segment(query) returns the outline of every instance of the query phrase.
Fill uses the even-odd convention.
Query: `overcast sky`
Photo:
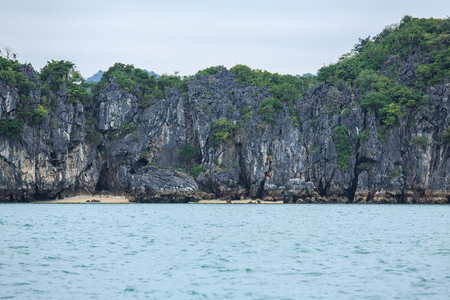
[[[100,69],[105,71],[117,61],[161,74],[173,74],[176,70],[182,75],[191,75],[209,66],[223,65],[228,68],[238,64],[244,64],[256,69],[261,69],[282,74],[293,74],[314,73],[325,64],[336,62],[341,55],[350,51],[359,38],[376,35],[386,26],[399,22],[403,16],[445,18],[450,14],[449,0],[340,0],[291,0],[125,0],[79,0],[75,1],[57,0],[0,0],[0,45],[10,47],[18,56],[20,62],[30,62],[38,72],[50,60],[68,60],[73,62],[84,77],[89,77]]]

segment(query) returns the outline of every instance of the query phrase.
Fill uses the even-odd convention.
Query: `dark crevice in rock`
[[[250,193],[251,183],[251,175],[247,168],[243,154],[243,146],[241,143],[237,143],[239,144],[236,144],[236,149],[238,153],[239,157],[239,165],[240,171],[239,176],[239,180],[238,184],[243,187],[245,188],[247,197]]]
[[[397,199],[397,203],[402,204],[406,203],[406,197],[405,190],[403,189],[401,194],[399,195],[398,195]]]
[[[323,179],[319,181],[318,190],[319,195],[323,197],[326,196],[327,196],[327,191],[329,187],[329,183],[327,182],[324,187],[323,182],[324,180]]]
[[[100,175],[98,181],[96,185],[96,191],[101,192],[99,191],[109,190],[108,179],[107,180],[108,174],[108,168],[107,163],[104,163],[100,172]]]
[[[133,164],[130,170],[130,174],[136,174],[140,169],[148,164],[148,160],[144,158],[141,158]]]
[[[261,182],[258,189],[256,196],[256,198],[261,199],[263,197],[264,187],[266,180],[266,176],[264,176],[264,178]]]
[[[269,161],[269,166],[268,171],[264,173],[264,177],[260,184],[260,185],[257,191],[256,198],[262,199],[264,195],[264,189],[266,181],[268,180],[272,173],[272,161]]]
[[[50,163],[56,168],[58,168],[61,162],[56,153],[55,152],[51,152],[50,155]]]
[[[357,188],[358,180],[358,175],[356,172],[356,166],[355,169],[355,175],[351,182],[347,191],[347,196],[350,203],[353,203],[355,194]]]

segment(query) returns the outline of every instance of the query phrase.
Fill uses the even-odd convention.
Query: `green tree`
[[[178,153],[181,158],[187,161],[191,160],[196,154],[198,150],[198,149],[193,146],[189,144],[185,144],[187,145],[182,146],[179,151]]]
[[[48,112],[44,108],[42,105],[38,105],[38,109],[37,107],[33,112],[31,116],[30,125],[37,125],[41,123],[44,119]]]
[[[282,109],[283,105],[279,99],[271,97],[264,99],[259,105],[257,110],[257,114],[258,114],[262,117],[265,122],[266,123],[270,124],[274,124],[276,115],[282,111]]]
[[[23,124],[20,120],[14,119],[0,119],[0,134],[12,139],[16,139],[19,135],[21,133],[24,131]]]
[[[349,141],[348,130],[345,126],[336,126],[333,130],[333,141],[337,152],[336,156],[338,168],[342,169],[346,169],[348,166],[352,150],[349,144],[350,140]]]
[[[229,122],[230,121],[226,118],[221,118],[213,121],[211,125],[211,130],[209,136],[209,137],[211,141],[214,145],[218,145],[223,142],[225,142],[231,139],[232,139],[236,126]]]
[[[79,72],[75,70],[75,64],[69,61],[62,60],[60,61],[56,61],[52,60],[52,62],[48,62],[41,70],[39,75],[39,79],[47,84],[52,91],[56,93],[62,85],[68,85],[77,84],[81,82],[82,78]]]

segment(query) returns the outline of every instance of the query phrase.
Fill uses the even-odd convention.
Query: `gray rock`
[[[187,94],[170,88],[163,99],[155,99],[150,107],[140,107],[134,94],[121,89],[113,78],[99,94],[88,113],[98,120],[98,129],[104,136],[91,145],[85,140],[86,112],[81,103],[67,103],[66,90],[62,86],[56,96],[54,113],[47,116],[41,125],[33,127],[26,126],[19,139],[10,140],[0,135],[0,201],[22,201],[82,193],[93,193],[104,190],[113,193],[127,194],[136,202],[187,202],[216,197],[228,200],[255,198],[277,200],[292,203],[345,202],[364,203],[448,203],[450,187],[450,152],[448,144],[443,143],[441,135],[450,122],[449,109],[450,83],[448,79],[427,90],[428,103],[423,103],[416,113],[408,114],[385,132],[386,140],[380,140],[380,125],[374,113],[365,113],[358,105],[361,95],[357,92],[322,84],[304,92],[303,97],[297,100],[297,124],[290,118],[287,108],[277,115],[274,124],[262,125],[261,117],[256,113],[259,103],[271,95],[266,90],[235,83],[233,74],[226,70],[211,77],[195,76],[189,80]],[[351,152],[348,165],[342,168],[337,167],[337,151],[333,139],[333,130],[337,125],[346,126]],[[9,87],[0,81],[0,118],[14,118],[19,99],[16,88]],[[209,137],[212,123],[224,117],[236,127],[230,139],[215,146]],[[399,84],[411,85],[414,81],[417,54],[413,53],[408,59],[391,58],[389,64],[404,63],[399,65]],[[178,152],[187,143],[199,149],[192,159],[187,161],[180,158]],[[194,179],[176,169],[183,168],[187,173],[194,165],[201,165],[206,169]],[[35,71],[24,65],[22,72],[32,81],[36,80]],[[428,145],[422,149],[413,142],[416,137],[426,137]],[[40,90],[32,91],[35,107],[40,103]],[[247,114],[248,120],[244,122],[242,117]],[[366,139],[358,138],[363,133]]]

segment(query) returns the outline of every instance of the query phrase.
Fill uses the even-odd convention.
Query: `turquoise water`
[[[450,299],[450,206],[390,205],[318,205],[148,204],[0,204],[0,299],[258,299]]]

